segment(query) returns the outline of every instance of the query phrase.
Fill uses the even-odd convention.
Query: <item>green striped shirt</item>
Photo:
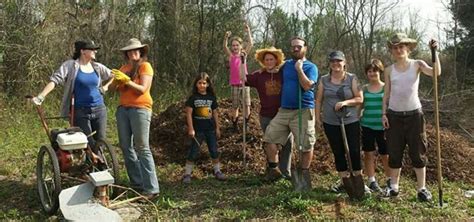
[[[364,87],[363,93],[364,99],[364,108],[360,123],[362,126],[370,128],[374,130],[383,130],[382,117],[382,108],[384,92],[384,89],[378,92],[374,93],[368,91],[367,87]]]

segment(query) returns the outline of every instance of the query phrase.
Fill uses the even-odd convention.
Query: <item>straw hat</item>
[[[147,54],[148,52],[148,45],[146,44],[142,44],[137,38],[133,38],[129,40],[128,40],[125,47],[121,48],[120,51],[127,51],[136,49],[140,49],[142,48],[144,49],[144,53]]]
[[[284,61],[285,57],[281,49],[277,49],[274,47],[269,47],[271,48],[267,48],[256,50],[255,57],[255,58],[262,67],[265,67],[264,62],[264,58],[267,53],[270,53],[275,56],[277,61],[276,66],[280,66]]]
[[[410,38],[409,39],[405,33],[397,33],[390,39],[392,40],[387,41],[387,46],[390,50],[392,46],[402,44],[406,44],[412,51],[417,45],[417,40]]]

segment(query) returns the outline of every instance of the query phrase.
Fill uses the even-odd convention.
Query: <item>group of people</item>
[[[227,47],[231,32],[226,32],[224,38],[224,50],[227,56],[230,75],[229,81],[231,88],[233,128],[237,130],[239,119],[239,106],[242,105],[244,116],[248,123],[250,112],[250,86],[257,90],[261,105],[259,113],[260,125],[264,133],[265,153],[267,159],[266,180],[271,181],[291,177],[292,148],[297,147],[300,152],[299,161],[302,176],[310,181],[310,170],[317,134],[324,131],[334,156],[336,170],[342,180],[350,176],[343,139],[347,138],[352,170],[358,175],[362,175],[362,165],[368,181],[366,188],[370,191],[383,192],[384,196],[393,197],[399,194],[399,180],[405,146],[408,145],[408,152],[417,177],[418,200],[430,201],[432,197],[425,185],[425,166],[426,138],[423,113],[418,95],[419,74],[434,75],[434,69],[421,60],[410,59],[409,55],[418,42],[401,33],[396,34],[386,43],[395,63],[385,68],[380,60],[374,59],[364,68],[368,84],[361,86],[356,75],[347,71],[347,61],[343,52],[335,51],[328,54],[329,73],[319,78],[318,67],[306,58],[307,43],[301,36],[290,39],[291,58],[286,60],[282,50],[272,47],[256,50],[255,58],[262,68],[248,74],[245,60],[253,45],[249,27],[245,25],[248,41],[246,48],[242,39],[238,37],[231,38],[231,48]],[[126,64],[118,69],[110,69],[94,60],[98,47],[93,41],[76,41],[73,58],[63,63],[57,71],[53,73],[48,84],[32,101],[40,105],[48,94],[58,85],[64,85],[61,114],[65,116],[74,113],[72,123],[82,129],[89,136],[89,142],[92,148],[97,140],[105,140],[107,113],[104,102],[103,94],[107,89],[120,91],[120,104],[116,111],[116,115],[119,143],[123,153],[131,187],[140,191],[149,198],[158,196],[159,188],[154,161],[149,145],[149,135],[152,107],[150,89],[154,73],[151,64],[147,62],[148,46],[133,37],[121,48]],[[192,91],[185,104],[187,132],[192,141],[188,152],[182,181],[187,184],[191,183],[193,167],[201,145],[205,141],[212,159],[214,176],[219,180],[227,180],[221,170],[217,141],[221,134],[219,120],[217,98],[209,75],[203,72],[198,74],[193,82]],[[387,186],[383,191],[375,178],[377,154],[382,161]],[[340,181],[331,188],[336,192],[342,192],[345,186]],[[438,76],[441,70],[437,55],[435,64]],[[431,40],[428,47],[437,48],[437,41]],[[304,185],[303,190],[311,190],[311,183]],[[341,123],[345,128],[345,135],[340,134]],[[362,164],[360,147],[361,140],[364,159]]]
[[[71,117],[71,125],[79,127],[88,136],[89,144],[93,152],[97,154],[96,141],[106,140],[107,112],[103,95],[107,90],[117,90],[120,94],[120,104],[116,111],[117,127],[120,147],[123,153],[125,164],[130,182],[130,186],[134,189],[141,192],[145,197],[151,199],[156,197],[159,193],[159,186],[154,161],[149,144],[149,135],[153,101],[150,92],[154,73],[151,64],[147,61],[148,45],[141,43],[137,38],[131,38],[121,50],[126,63],[118,69],[110,69],[102,64],[95,61],[96,52],[100,47],[92,41],[76,41],[74,45],[75,50],[72,59],[66,61],[50,76],[50,81],[39,94],[31,100],[36,104],[40,106],[48,94],[58,85],[65,86],[61,104],[61,115]]]
[[[237,65],[246,63],[242,61],[252,47],[251,37],[246,48],[243,47],[242,39],[236,36],[231,39],[231,50],[227,45],[227,40],[230,36],[230,32],[225,32],[224,49],[228,57],[230,73],[230,84],[232,88],[232,103],[235,109],[241,103],[245,110],[249,107],[248,86],[256,88],[260,101],[260,124],[264,133],[265,151],[267,162],[265,180],[275,181],[281,178],[290,178],[290,172],[292,147],[296,144],[301,153],[299,161],[302,177],[310,180],[310,169],[317,132],[324,132],[329,142],[334,158],[335,167],[341,180],[330,188],[335,192],[342,192],[344,188],[343,179],[350,177],[348,161],[355,175],[365,174],[367,178],[366,192],[379,192],[388,197],[399,196],[399,181],[403,155],[406,145],[417,179],[417,198],[421,201],[430,201],[432,197],[425,184],[426,172],[426,159],[425,155],[427,144],[424,119],[418,91],[420,73],[430,76],[441,73],[439,58],[435,56],[435,69],[422,60],[411,59],[409,55],[417,45],[417,41],[408,37],[403,33],[397,33],[387,42],[387,46],[395,63],[385,68],[381,60],[373,59],[365,67],[364,71],[368,83],[362,86],[356,75],[347,71],[347,59],[342,51],[333,51],[328,55],[329,73],[318,79],[318,67],[306,58],[307,43],[303,38],[295,37],[290,40],[291,59],[286,60],[282,50],[273,47],[256,50],[255,58],[262,68],[248,75],[246,67]],[[381,159],[384,171],[386,187],[383,191],[375,177],[377,158]],[[437,41],[430,40],[428,47],[436,49],[438,45]],[[349,156],[345,153],[344,136],[347,141]],[[238,112],[234,112],[234,127],[238,119]],[[306,190],[311,189],[311,183],[302,188]],[[189,183],[190,171],[184,177]],[[341,124],[343,124],[345,135],[341,133]],[[361,159],[361,142],[364,155]],[[245,31],[250,35],[250,30],[246,26]]]

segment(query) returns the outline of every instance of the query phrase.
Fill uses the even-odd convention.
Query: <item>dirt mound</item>
[[[165,165],[168,163],[175,163],[184,165],[188,148],[192,140],[187,136],[186,129],[184,107],[184,102],[179,102],[170,106],[164,111],[158,115],[154,115],[151,124],[151,145],[158,165]],[[441,136],[441,141],[443,170],[444,178],[451,180],[463,180],[473,182],[474,168],[470,167],[470,161],[474,160],[474,151],[471,144],[462,137],[446,129],[442,129]],[[233,132],[231,119],[229,113],[231,106],[230,100],[220,100],[219,104],[221,131],[222,135],[218,141],[218,145],[223,165],[223,169],[227,174],[240,173],[246,171],[242,164],[243,157],[242,134]],[[249,123],[249,133],[253,138],[247,143],[246,150],[247,170],[262,174],[266,165],[266,161],[263,149],[262,132],[259,125],[258,116],[258,110],[259,104],[257,100],[252,101],[251,116]],[[320,174],[335,171],[332,154],[327,141],[324,135],[319,135],[318,140],[315,146],[315,153],[312,165],[311,170]],[[429,124],[427,125],[430,148],[427,153],[429,160],[427,173],[429,180],[436,180],[436,156],[434,130],[432,126]],[[211,170],[210,158],[208,154],[207,147],[203,145],[197,164],[202,170]],[[294,150],[293,161],[293,166],[295,166],[297,153]],[[404,173],[409,173],[414,172],[405,167]],[[408,156],[404,159],[408,161]]]
[[[185,120],[184,106],[184,102],[180,102],[170,106],[164,111],[158,115],[154,115],[151,125],[151,145],[154,150],[157,164],[176,163],[185,164],[186,156],[191,140],[187,135]],[[218,141],[218,147],[223,165],[223,169],[228,173],[243,173],[245,169],[242,164],[243,158],[242,133],[234,133],[232,129],[232,123],[229,114],[231,104],[231,100],[219,100],[219,109],[221,129],[221,137]],[[255,100],[252,103],[251,114],[249,122],[249,134],[252,135],[246,146],[246,151],[247,169],[259,173],[263,173],[266,165],[266,160],[263,148],[263,135],[259,123],[258,112],[259,102]],[[318,172],[328,172],[332,170],[333,162],[332,155],[325,139],[321,138],[318,139],[315,160],[311,169]],[[197,161],[197,165],[203,169],[211,169],[210,164],[210,158],[208,154],[207,147],[203,145],[200,155]],[[240,121],[239,131],[242,132],[242,122]],[[293,158],[293,165],[297,159]]]
[[[440,128],[440,139],[442,171],[443,177],[452,181],[461,180],[470,183],[474,183],[474,169],[472,166],[472,162],[474,159],[474,146],[465,138],[450,130],[445,128]],[[427,128],[429,146],[427,150],[428,163],[427,166],[427,181],[433,181],[437,180],[437,155],[436,146],[435,127],[428,123]],[[408,161],[408,156],[406,155],[404,160]],[[405,167],[404,172],[409,171],[409,169]]]

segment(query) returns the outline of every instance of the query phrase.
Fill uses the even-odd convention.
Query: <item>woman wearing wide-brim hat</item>
[[[421,103],[418,95],[419,79],[420,73],[430,76],[434,75],[434,70],[425,61],[421,60],[409,59],[410,52],[414,50],[417,45],[417,40],[408,37],[403,33],[397,33],[386,43],[395,63],[385,69],[385,92],[383,100],[382,120],[386,133],[390,172],[391,177],[386,190],[385,195],[389,197],[393,197],[399,195],[399,180],[404,150],[408,144],[408,151],[417,179],[417,198],[421,201],[431,201],[432,197],[425,184],[426,176],[426,160],[425,155],[427,143],[424,118]],[[438,42],[432,39],[429,44],[429,48],[438,48]],[[441,67],[439,61],[438,55],[436,55],[435,64],[437,70],[441,73]]]
[[[255,71],[246,77],[246,85],[252,87],[256,88],[259,96],[261,108],[259,114],[260,125],[264,133],[271,120],[275,117],[280,107],[282,79],[279,69],[284,63],[285,56],[281,49],[277,49],[274,47],[270,47],[257,50],[255,54],[255,58],[262,68]],[[280,172],[275,172],[271,178],[267,176],[266,180],[275,180],[281,177],[281,173],[285,178],[290,178],[291,162],[291,150],[293,141],[290,136],[286,144],[282,149],[279,161],[279,166],[278,168]],[[276,166],[271,169],[277,169]]]
[[[159,186],[155,168],[154,160],[149,145],[149,135],[152,112],[152,98],[150,94],[150,90],[154,73],[151,64],[147,61],[148,45],[141,43],[137,38],[131,38],[121,50],[127,63],[118,70],[111,70],[115,75],[115,83],[120,93],[120,104],[116,111],[117,126],[120,146],[124,155],[125,164],[129,178],[131,187],[138,190],[148,198],[153,198],[157,196],[159,192]]]

